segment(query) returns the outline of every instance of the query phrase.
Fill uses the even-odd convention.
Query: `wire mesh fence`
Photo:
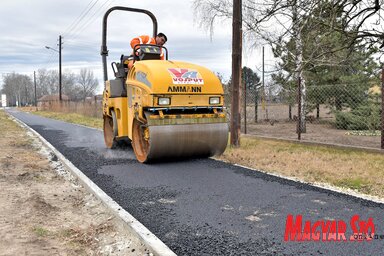
[[[382,148],[382,116],[383,108],[381,90],[381,85],[352,83],[348,84],[331,84],[306,86],[299,91],[297,87],[287,88],[271,87],[252,89],[243,87],[241,100],[242,128],[243,133],[269,137],[288,139],[298,139],[315,142],[374,148]],[[230,114],[231,95],[226,89],[226,105]],[[301,115],[298,110],[299,98],[301,102]],[[300,137],[298,128],[301,123]]]

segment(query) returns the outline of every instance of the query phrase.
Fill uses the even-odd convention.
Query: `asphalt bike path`
[[[384,205],[274,176],[210,159],[194,159],[143,164],[136,160],[131,147],[115,150],[107,149],[104,144],[102,131],[34,115],[9,108],[8,113],[25,123],[40,134],[79,169],[122,207],[136,218],[178,255],[384,255]],[[297,216],[302,216],[301,232],[307,227],[310,236],[309,241],[297,241],[301,235],[293,232],[288,238],[289,242],[284,240],[287,226],[293,230],[298,221]],[[373,225],[375,234],[371,240],[351,241],[355,230],[371,232]],[[344,241],[342,234],[332,235],[337,229],[346,235]]]

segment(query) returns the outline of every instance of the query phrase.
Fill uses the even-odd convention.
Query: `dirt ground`
[[[303,141],[307,141],[331,144],[336,144],[348,146],[366,147],[371,148],[380,149],[381,145],[381,136],[353,135],[348,134],[348,130],[339,130],[328,123],[335,119],[331,110],[324,105],[320,105],[320,113],[319,111],[320,122],[315,119],[316,114],[315,110],[308,114],[308,119],[313,119],[308,121],[306,126],[307,130],[306,133],[302,133],[301,138]],[[291,139],[297,140],[298,136],[296,132],[297,121],[288,121],[289,114],[287,105],[274,103],[267,103],[265,107],[259,106],[258,111],[258,117],[259,123],[255,124],[254,119],[255,115],[254,106],[247,106],[247,134],[278,138]],[[292,107],[292,116],[297,115],[297,106]],[[242,132],[244,132],[244,123],[242,123]]]
[[[0,197],[0,255],[138,255],[152,255],[138,239],[133,236],[118,222],[101,202],[77,183],[73,176],[63,167],[51,153],[44,148],[39,140],[33,137],[6,116],[4,112],[0,110],[0,186],[1,190]]]

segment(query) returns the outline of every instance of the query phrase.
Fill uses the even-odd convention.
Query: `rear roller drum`
[[[116,116],[114,111],[111,111],[111,113],[112,117],[105,115],[104,116],[103,128],[104,134],[104,139],[105,143],[108,148],[113,149],[117,148],[118,144],[117,140],[116,142],[116,137],[118,134],[117,127],[117,123]]]
[[[144,124],[135,119],[133,122],[132,137],[132,146],[134,150],[136,157],[138,161],[143,163],[148,161],[148,157],[150,144],[149,135],[149,128]]]

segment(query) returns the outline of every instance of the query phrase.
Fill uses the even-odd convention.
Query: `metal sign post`
[[[382,73],[381,90],[381,149],[384,149],[384,67],[382,67]]]

